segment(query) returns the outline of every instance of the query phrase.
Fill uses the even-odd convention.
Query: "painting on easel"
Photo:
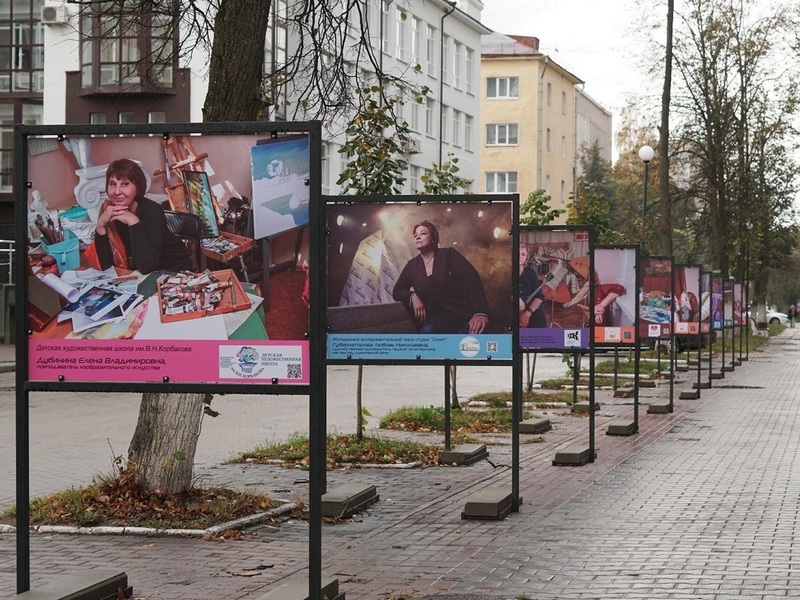
[[[190,213],[199,216],[202,223],[203,233],[203,237],[218,237],[220,234],[210,186],[208,176],[204,171],[184,171],[183,173],[186,201]]]

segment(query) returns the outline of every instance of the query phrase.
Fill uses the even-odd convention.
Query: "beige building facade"
[[[582,83],[580,79],[540,52],[538,38],[495,34],[483,36],[481,47],[481,97],[480,101],[481,127],[480,162],[481,166],[480,191],[486,193],[519,193],[523,203],[530,192],[543,188],[551,197],[553,208],[565,208],[574,189],[576,149],[576,85]]]

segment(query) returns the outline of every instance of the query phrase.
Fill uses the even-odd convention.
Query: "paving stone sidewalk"
[[[631,413],[631,400],[613,399],[609,391],[597,394],[602,406],[596,417],[596,461],[581,467],[553,467],[555,450],[588,440],[588,417],[557,413],[550,415],[555,425],[541,443],[520,445],[521,510],[502,521],[464,521],[460,515],[467,498],[479,488],[510,484],[511,447],[506,436],[490,446],[490,459],[467,467],[334,471],[329,474],[329,488],[342,483],[376,484],[381,500],[353,520],[323,526],[324,572],[337,578],[349,600],[445,598],[452,600],[509,599],[524,595],[532,599],[661,599],[788,598],[795,594],[800,476],[797,390],[800,379],[800,336],[797,329],[787,329],[695,400],[678,400],[680,390],[690,389],[694,374],[676,374],[674,413],[646,414],[646,402],[663,398],[669,386],[643,391],[639,433],[630,437],[606,436],[609,421]],[[305,522],[291,519],[247,529],[244,540],[219,542],[172,537],[32,535],[32,584],[92,566],[126,570],[137,599],[211,600],[257,598],[288,576],[306,573],[309,528]],[[207,481],[257,489],[290,499],[307,497],[307,472],[256,465],[211,465],[198,472]],[[13,598],[15,535],[0,534],[0,595]]]

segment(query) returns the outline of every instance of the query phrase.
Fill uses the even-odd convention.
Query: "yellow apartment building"
[[[480,145],[480,191],[484,193],[519,193],[523,202],[532,191],[543,189],[551,196],[553,208],[565,208],[574,189],[576,161],[576,85],[584,82],[539,51],[539,41],[536,37],[512,36],[494,33],[483,36],[481,46],[481,88],[480,111],[482,127]]]

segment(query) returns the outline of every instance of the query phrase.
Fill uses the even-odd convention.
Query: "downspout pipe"
[[[545,139],[544,130],[544,118],[543,114],[545,98],[544,97],[544,78],[550,61],[549,56],[544,55],[544,66],[541,73],[539,83],[538,127],[539,131],[538,140],[537,165],[537,189],[545,189],[542,179],[543,163],[543,156]]]
[[[444,110],[443,96],[445,67],[444,44],[445,37],[444,34],[444,20],[456,10],[456,1],[446,3],[451,7],[442,16],[440,24],[440,68],[439,91],[440,114],[439,115],[438,158],[438,165],[441,170],[443,161],[443,141],[442,136],[443,132]]]

